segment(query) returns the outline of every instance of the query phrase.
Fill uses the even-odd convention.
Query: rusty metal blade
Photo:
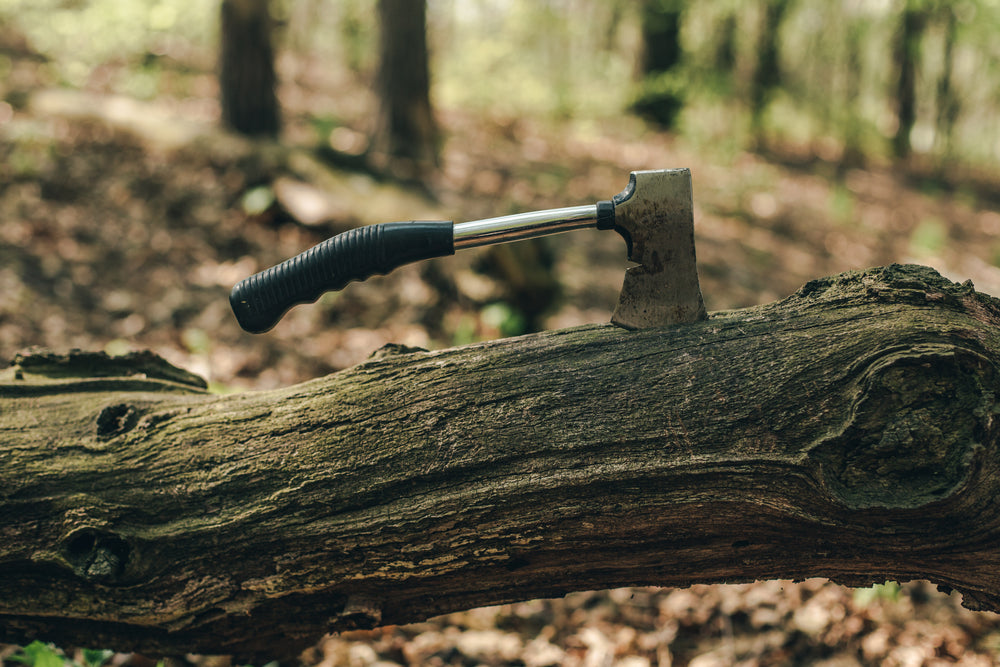
[[[620,227],[630,240],[629,259],[640,264],[627,270],[617,306],[612,317],[612,323],[630,329],[641,329],[697,321],[707,317],[697,272],[694,237],[692,180],[689,168],[631,172],[629,186],[615,198],[615,227]]]

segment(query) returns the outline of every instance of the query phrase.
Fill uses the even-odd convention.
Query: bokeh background
[[[689,166],[694,178],[696,238],[703,292],[710,311],[779,300],[813,277],[895,262],[916,262],[1000,296],[1000,4],[992,0],[380,0],[0,0],[0,359],[32,346],[125,352],[147,348],[209,380],[213,392],[244,391],[286,385],[349,367],[389,341],[432,349],[609,319],[627,263],[623,241],[614,234],[583,231],[412,265],[296,308],[268,335],[243,334],[229,312],[228,291],[237,281],[356,225],[417,218],[462,220],[605,200],[625,187],[629,170]],[[301,657],[306,664],[556,665],[993,664],[1000,660],[1000,620],[960,609],[960,598],[919,581],[852,591],[820,580],[695,587],[686,590],[622,589],[478,610],[408,626],[331,637]],[[104,648],[4,646],[4,664],[227,664],[227,657],[127,656]]]

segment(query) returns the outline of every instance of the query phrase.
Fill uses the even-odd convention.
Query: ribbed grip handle
[[[350,282],[363,280],[373,275],[383,275],[404,264],[424,259],[454,254],[452,221],[414,221],[375,224],[350,230],[328,239],[282,263],[251,276],[234,286],[230,295],[230,303],[241,328],[252,333],[262,333],[272,328],[293,305],[316,302],[324,292],[342,289]]]

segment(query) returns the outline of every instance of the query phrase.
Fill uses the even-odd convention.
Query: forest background
[[[233,283],[355,225],[415,218],[467,219],[603,200],[624,188],[629,170],[683,166],[693,169],[700,273],[710,311],[781,299],[812,278],[856,268],[913,260],[1000,296],[1000,41],[1000,3],[990,0],[705,0],[693,4],[668,0],[430,0],[426,3],[364,0],[228,0],[221,4],[187,0],[0,0],[0,358],[32,345],[122,352],[147,348],[207,378],[214,391],[238,391],[290,384],[353,365],[387,342],[433,348],[609,319],[626,263],[619,237],[587,231],[430,261],[326,295],[314,306],[295,308],[272,333],[255,337],[239,331],[225,299]],[[479,610],[411,626],[333,637],[301,659],[309,664],[820,664],[991,664],[1000,659],[1000,623],[994,615],[961,611],[956,598],[919,582],[854,591],[812,580],[695,588],[689,590],[627,589]],[[4,661],[143,664],[140,656],[40,646],[4,648]],[[273,113],[226,91],[227,47],[243,55],[228,63],[275,95]],[[421,77],[410,69],[425,57],[428,77],[402,108],[412,122],[396,136],[384,110]],[[420,47],[401,64],[387,69],[387,46],[411,48]],[[169,661],[206,663],[225,659],[190,656]]]

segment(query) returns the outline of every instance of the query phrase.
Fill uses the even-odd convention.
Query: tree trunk
[[[911,151],[910,136],[916,121],[916,87],[917,71],[920,59],[920,45],[927,18],[926,13],[919,0],[906,0],[894,46],[894,57],[897,76],[896,95],[897,127],[892,143],[895,156],[899,158],[907,158]]]
[[[844,79],[845,85],[843,105],[848,112],[842,126],[844,147],[842,157],[837,167],[839,176],[843,177],[847,170],[863,165],[865,161],[865,149],[863,140],[864,118],[860,102],[862,85],[863,63],[862,55],[864,46],[867,42],[867,21],[853,18],[846,25],[845,45],[846,51]]]
[[[268,9],[268,0],[222,0],[220,13],[221,23],[219,76],[223,124],[227,127],[245,135],[276,137],[280,129],[280,112],[275,92],[276,80],[272,39],[272,21]]]
[[[738,60],[738,48],[737,43],[739,27],[739,20],[736,13],[726,13],[715,30],[716,35],[713,61],[715,70],[730,77],[736,68]]]
[[[779,37],[781,24],[791,4],[791,0],[765,0],[763,6],[763,18],[757,47],[758,57],[757,66],[752,77],[750,89],[751,121],[751,132],[754,142],[759,146],[763,145],[763,128],[764,114],[773,96],[774,92],[781,84],[780,44]]]
[[[380,52],[376,88],[379,104],[372,156],[376,167],[402,179],[423,181],[438,163],[437,148],[437,128],[430,101],[430,85],[426,28],[426,4],[424,0],[378,0],[378,12],[381,29]]]
[[[961,100],[954,89],[953,76],[955,48],[957,41],[958,18],[954,7],[945,3],[940,9],[945,23],[941,71],[937,84],[936,97],[936,123],[937,141],[940,154],[940,164],[944,169],[952,156],[952,140],[955,126],[961,111]]]
[[[682,57],[681,36],[681,18],[684,4],[675,0],[644,0],[641,6],[642,15],[641,26],[643,49],[643,73],[652,74],[668,71],[679,65]]]
[[[0,382],[0,639],[23,643],[35,638],[119,649],[274,655],[308,646],[325,631],[414,621],[451,610],[597,588],[824,576],[848,585],[923,578],[961,590],[968,607],[1000,610],[1000,422],[1000,302],[921,267],[893,266],[813,281],[782,302],[714,315],[702,322],[640,332],[592,325],[438,351],[385,351],[355,368],[285,389],[225,396],[207,394],[195,380],[152,358],[112,360],[95,355],[21,356]]]
[[[642,58],[641,65],[642,82],[639,93],[632,105],[634,111],[666,128],[673,127],[684,104],[683,82],[678,78],[677,73],[682,61],[681,27],[684,3],[679,0],[643,0],[641,7]]]

